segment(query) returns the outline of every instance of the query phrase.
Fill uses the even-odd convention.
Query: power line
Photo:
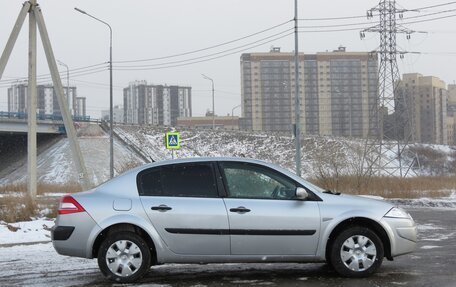
[[[89,71],[80,71],[79,73],[75,74],[72,75],[73,79],[74,77],[78,77],[99,73],[107,70],[107,67],[102,67],[104,68],[100,68]],[[19,82],[27,82],[29,78],[18,78],[20,79],[9,82],[4,82],[0,81],[0,88],[10,87],[12,85]],[[44,84],[49,83],[50,80],[51,82],[51,77],[44,77],[36,81],[39,84]]]
[[[238,50],[218,56],[205,59],[196,61],[186,60],[181,61],[184,62],[189,61],[191,62],[173,65],[169,65],[165,63],[161,64],[165,66],[159,66],[157,67],[153,65],[150,66],[152,67],[134,67],[118,68],[114,67],[114,70],[120,71],[143,70],[154,70],[158,69],[171,68],[185,66],[198,63],[205,62],[217,59],[231,55],[236,54],[240,52],[246,51],[250,49],[258,47],[263,45],[286,37],[293,34],[293,32],[292,32],[282,36],[269,40],[247,48]],[[228,52],[232,49],[224,51],[224,52]],[[219,54],[221,53],[216,53]]]
[[[96,64],[88,66],[77,68],[70,70],[70,71],[74,72],[70,75],[74,76],[79,75],[77,74],[93,71],[100,69],[107,69],[106,63],[99,63],[101,64]],[[19,77],[15,78],[6,80],[0,80],[0,84],[9,83],[14,83],[20,81],[27,81],[29,77]],[[37,76],[37,79],[51,79],[51,75],[49,74],[42,74]],[[66,72],[59,72],[59,73],[61,77],[66,76]],[[105,64],[105,67],[101,66]]]
[[[182,63],[206,58],[218,55],[234,50],[246,47],[268,39],[270,39],[277,36],[282,35],[292,30],[292,28],[285,30],[270,36],[260,39],[256,41],[239,46],[218,52],[205,55],[197,57],[181,60],[168,62],[152,64],[142,65],[122,65],[124,66],[117,65],[114,67],[119,68],[134,68],[153,67],[167,65]]]
[[[297,20],[304,21],[327,21],[338,20],[359,19],[365,19],[367,15],[356,15],[352,16],[348,16],[334,17],[329,17],[309,18],[301,18]],[[456,1],[451,1],[453,2],[450,2],[439,4],[411,9],[407,9],[407,11],[417,11],[426,9],[439,7],[446,6],[454,4],[456,4]],[[378,14],[372,14],[373,17],[378,16]],[[396,12],[399,13],[401,12]]]
[[[443,19],[449,18],[456,17],[456,14],[453,14],[453,15],[437,17],[429,19],[424,19],[419,21],[405,22],[401,24],[413,24],[426,22],[438,20]]]
[[[356,15],[358,16],[353,16],[335,17],[331,17],[313,18],[302,18],[297,20],[302,21],[319,21],[336,20],[343,20],[354,19],[358,19],[362,18],[365,19],[366,17],[366,15]]]
[[[246,39],[266,32],[277,28],[285,25],[289,23],[294,20],[287,20],[287,21],[274,26],[268,28],[248,35],[232,40],[211,46],[204,48],[199,49],[181,53],[160,57],[144,59],[130,60],[115,61],[112,63],[129,63],[138,62],[153,61],[183,56],[200,52],[216,48]]]
[[[299,28],[304,29],[326,28],[343,27],[355,26],[368,25],[373,23],[371,22],[361,22],[357,23],[336,24],[328,25],[319,25],[303,26],[299,26]],[[404,20],[420,18],[427,17],[440,14],[452,12],[456,11],[456,9],[451,9],[449,10],[441,11],[430,13],[424,15],[420,15],[408,17],[405,17],[399,20]],[[446,16],[441,17],[422,20],[423,22],[428,21],[435,19],[440,19],[445,18],[450,16]],[[403,24],[416,23],[414,22],[404,22]],[[347,31],[350,31],[355,29],[347,29]],[[342,31],[338,29],[334,31]]]
[[[93,85],[103,86],[108,88],[111,86],[108,84],[104,83],[96,82],[81,80],[72,80],[72,81],[84,83],[88,84]],[[115,85],[112,87],[117,88],[122,88],[123,90],[123,87],[119,86],[115,86]]]
[[[439,4],[428,6],[418,8],[410,9],[411,10],[422,10],[432,8],[440,7],[449,5],[456,4],[456,1],[451,1],[453,2],[450,2]]]

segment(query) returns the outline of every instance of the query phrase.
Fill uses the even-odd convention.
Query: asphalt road
[[[197,265],[166,265],[153,267],[147,276],[137,283],[130,286],[188,286],[198,287],[209,286],[309,286],[348,286],[352,287],[363,286],[456,286],[456,222],[455,209],[441,209],[422,208],[409,210],[419,226],[419,242],[417,250],[411,254],[398,257],[392,262],[385,260],[379,271],[371,277],[362,279],[354,279],[340,278],[325,264],[219,264]],[[0,249],[0,286],[7,286],[129,286],[116,284],[106,281],[99,273],[95,260],[76,259],[57,255],[48,242],[37,246],[16,246],[9,249]]]

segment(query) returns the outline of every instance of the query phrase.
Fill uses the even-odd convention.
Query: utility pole
[[[375,32],[380,34],[380,46],[377,51],[373,51],[372,55],[376,54],[380,56],[378,90],[378,95],[370,110],[369,134],[366,144],[363,162],[364,173],[371,175],[380,175],[380,172],[385,172],[391,176],[406,176],[415,163],[415,155],[409,154],[408,145],[413,137],[413,127],[405,96],[398,96],[397,89],[400,79],[400,75],[397,63],[397,55],[403,56],[406,52],[397,50],[396,35],[404,32],[410,39],[410,34],[414,32],[397,23],[397,17],[403,19],[403,14],[406,10],[396,8],[396,1],[382,0],[378,5],[367,12],[368,19],[378,13],[379,19],[379,24],[361,31],[360,34],[361,38],[365,38],[365,32]]]
[[[28,67],[28,90],[27,88],[28,104],[27,108],[28,116],[28,123],[27,146],[28,158],[27,162],[28,176],[28,189],[30,197],[34,202],[37,194],[37,122],[36,118],[37,102],[37,96],[36,65],[37,55],[36,51],[37,45],[37,29],[36,16],[33,9],[37,6],[36,0],[29,1],[32,6],[29,15],[29,44]]]
[[[0,59],[0,80],[3,73],[21,29],[27,15],[29,15],[29,50],[28,79],[28,105],[27,109],[28,113],[28,191],[33,201],[36,196],[37,186],[36,157],[37,153],[36,136],[36,110],[37,106],[36,69],[36,52],[37,26],[39,31],[50,71],[67,135],[75,164],[78,171],[78,176],[82,188],[87,189],[91,186],[91,179],[87,172],[79,145],[69,109],[66,103],[62,84],[49,38],[42,13],[36,0],[32,0],[24,3],[21,11],[17,19]]]
[[[295,151],[296,173],[299,176],[301,176],[301,144],[300,139],[301,141],[300,120],[300,93],[299,86],[300,82],[299,73],[299,65],[298,42],[298,0],[295,0],[295,10],[294,21],[295,25],[294,29],[295,39],[295,52],[294,56],[295,60],[295,123],[294,127],[295,141]]]

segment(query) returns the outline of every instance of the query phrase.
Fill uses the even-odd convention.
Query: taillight
[[[61,199],[58,211],[58,214],[62,215],[63,214],[69,214],[81,212],[83,212],[86,210],[70,195],[65,195]]]

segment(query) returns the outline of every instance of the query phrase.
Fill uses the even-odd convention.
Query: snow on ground
[[[391,199],[390,201],[394,203],[403,207],[412,208],[428,207],[435,208],[449,208],[456,209],[456,192],[452,192],[451,196],[439,198],[429,198],[407,199]]]
[[[83,286],[93,279],[86,278],[85,274],[99,273],[96,260],[92,260],[63,256],[57,254],[51,243],[38,244],[27,246],[21,245],[6,247],[0,247],[0,264],[1,272],[0,276],[1,282],[8,282],[6,286],[29,286],[40,287],[63,286]],[[59,277],[57,282],[52,277],[62,272],[67,282],[65,282]],[[14,261],[21,262],[20,267],[10,268],[10,266],[14,266]],[[21,277],[21,281],[14,285],[14,281],[16,277]]]
[[[8,224],[4,222],[0,222],[0,246],[7,244],[29,243],[33,242],[37,242],[50,241],[50,229],[54,224],[54,219],[34,219],[36,220],[22,222],[12,223]]]

